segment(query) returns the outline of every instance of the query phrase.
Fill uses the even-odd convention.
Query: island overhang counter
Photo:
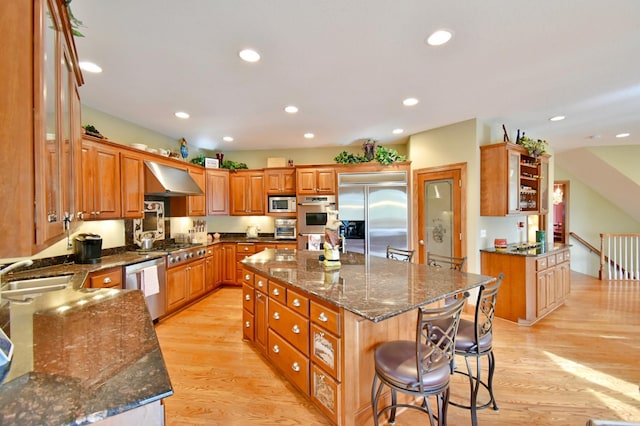
[[[376,347],[383,342],[399,339],[413,340],[415,336],[416,308],[441,301],[449,297],[494,281],[495,277],[469,273],[347,252],[341,255],[339,266],[326,266],[319,259],[320,251],[266,250],[241,260],[243,271],[243,336],[273,365],[337,425],[358,425],[371,423],[370,391],[374,372],[373,353]]]

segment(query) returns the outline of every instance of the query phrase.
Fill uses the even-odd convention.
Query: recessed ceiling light
[[[293,114],[298,112],[298,108],[296,106],[290,105],[288,106],[287,106],[283,109],[288,113]]]
[[[560,121],[565,119],[566,117],[562,115],[557,115],[559,116],[555,116],[548,119],[551,121]]]
[[[405,131],[404,130],[400,128],[397,128],[392,131],[393,134],[401,134]]]
[[[189,114],[185,112],[180,111],[175,113],[175,116],[182,119],[186,119],[190,117],[190,115]]]
[[[223,139],[225,142],[231,142],[235,139],[233,137],[229,136],[224,136]]]
[[[310,139],[314,138],[315,135],[312,133],[305,133],[303,138]]]
[[[616,138],[625,138],[631,135],[629,134],[631,133],[625,133],[627,132],[623,133],[616,134]]]
[[[432,46],[438,46],[447,43],[452,37],[452,33],[445,29],[436,31],[430,35],[427,39],[427,43]]]
[[[250,49],[245,49],[239,52],[239,54],[240,58],[248,62],[256,62],[260,60],[260,54],[254,50]]]
[[[403,104],[406,106],[413,106],[419,103],[419,100],[415,98],[408,98],[403,100]]]
[[[90,73],[100,73],[102,72],[102,68],[97,65],[97,64],[90,62],[83,61],[78,63],[81,69]]]

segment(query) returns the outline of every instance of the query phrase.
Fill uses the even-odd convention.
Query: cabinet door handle
[[[252,300],[251,299],[251,296],[248,294],[245,295],[245,300],[248,301]]]
[[[104,279],[103,282],[105,284],[110,284],[112,281],[110,277],[108,277]]]
[[[280,316],[278,312],[274,312],[273,317],[275,320],[279,320],[280,318]]]
[[[295,334],[300,334],[301,331],[298,325],[296,323],[292,328],[292,332]]]
[[[272,293],[276,296],[279,296],[280,294],[279,290],[276,288],[274,288]]]
[[[260,287],[262,288],[264,285],[263,281],[261,280],[259,280],[257,284],[259,288]]]
[[[293,300],[292,305],[295,307],[300,307],[301,305],[300,301],[297,298]]]
[[[258,299],[262,297],[261,293],[257,293],[256,295],[256,299],[257,297]]]
[[[245,324],[245,328],[249,328],[251,327],[251,323],[248,321],[246,321]]]
[[[277,354],[280,352],[280,349],[278,345],[274,345],[273,348],[273,352]]]
[[[298,362],[294,362],[292,365],[292,370],[296,372],[299,372],[300,370],[300,366]]]
[[[250,279],[250,275],[248,274],[246,274],[244,278],[248,281]]]
[[[328,320],[328,318],[324,312],[321,312],[318,317],[319,320],[323,322],[327,322]]]

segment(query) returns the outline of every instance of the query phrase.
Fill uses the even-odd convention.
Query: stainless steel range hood
[[[145,161],[145,195],[164,196],[177,196],[204,195],[203,191],[189,174],[186,170],[150,161]]]

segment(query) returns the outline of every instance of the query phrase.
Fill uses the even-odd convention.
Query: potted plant
[[[522,137],[518,139],[517,143],[523,146],[527,150],[529,154],[535,157],[546,153],[546,148],[548,147],[548,143],[546,140],[538,139],[534,139],[527,137],[523,135]]]

